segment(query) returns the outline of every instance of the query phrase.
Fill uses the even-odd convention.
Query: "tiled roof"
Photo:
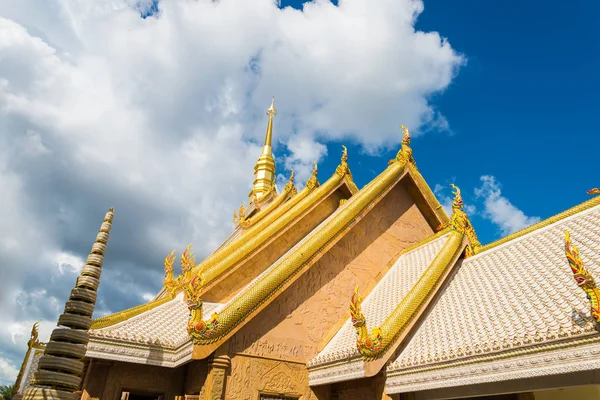
[[[380,282],[366,298],[362,304],[362,310],[367,322],[369,329],[379,326],[414,285],[442,248],[449,236],[446,234],[406,253],[401,255],[389,271]],[[356,345],[357,334],[349,318],[343,326],[321,352],[312,360],[308,363],[308,367],[315,367],[319,365],[344,359],[360,357]]]
[[[172,300],[166,303],[120,323],[105,328],[89,330],[91,337],[97,339],[113,339],[126,342],[153,345],[174,349],[184,344],[190,340],[187,330],[187,322],[190,315],[186,304],[183,300],[183,292]],[[220,304],[212,303],[203,303],[203,317],[208,318]]]
[[[464,261],[429,314],[397,359],[388,366],[388,373],[412,373],[436,365],[508,352],[535,346],[542,347],[549,343],[589,335],[597,335],[590,318],[590,304],[585,294],[576,284],[564,253],[565,230],[569,229],[573,243],[579,247],[584,264],[596,279],[600,279],[600,205],[587,210],[477,255]]]

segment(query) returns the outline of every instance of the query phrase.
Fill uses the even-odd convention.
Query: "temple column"
[[[231,361],[229,356],[225,354],[219,355],[217,350],[217,352],[209,363],[209,369],[206,383],[205,400],[221,400],[225,399],[225,391],[226,377],[231,365]]]
[[[23,397],[27,400],[77,400],[82,378],[81,377],[84,367],[83,360],[86,353],[89,336],[88,330],[92,322],[91,318],[94,310],[105,251],[114,214],[112,207],[106,215],[90,252],[67,302],[63,313],[58,320],[58,327],[53,331],[34,375],[33,386],[26,390]]]

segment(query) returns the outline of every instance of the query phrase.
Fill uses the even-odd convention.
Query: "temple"
[[[275,103],[270,106],[264,146],[255,167],[253,185],[247,202],[234,212],[233,233],[205,260],[196,260],[190,246],[166,256],[163,288],[151,302],[101,318],[91,320],[99,283],[102,263],[113,219],[112,208],[105,217],[90,254],[48,344],[39,343],[35,327],[15,389],[17,398],[87,400],[244,400],[459,399],[513,400],[600,399],[600,292],[594,280],[600,277],[600,195],[493,243],[481,245],[464,209],[460,189],[455,186],[451,215],[447,215],[417,168],[408,129],[402,127],[402,147],[380,174],[360,190],[354,183],[345,147],[336,170],[320,172],[316,164],[308,181],[298,190],[293,173],[279,193],[275,185],[276,168],[272,148]],[[177,257],[182,271],[175,272]]]

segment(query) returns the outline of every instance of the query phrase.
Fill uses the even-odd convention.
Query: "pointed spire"
[[[254,168],[254,173],[255,177],[252,190],[249,196],[251,202],[259,201],[267,194],[274,190],[275,173],[276,169],[272,150],[273,118],[276,116],[277,112],[274,105],[274,96],[271,105],[266,112],[267,116],[269,117],[264,144],[261,154]]]
[[[314,165],[311,176],[307,181],[305,185],[306,186],[310,189],[312,190],[314,188],[319,186],[319,182],[317,177],[318,173],[317,161],[314,161]]]
[[[84,365],[82,359],[84,358],[89,337],[88,330],[91,324],[105,252],[115,210],[111,208],[106,214],[98,234],[90,252],[67,302],[63,313],[58,320],[58,326],[52,333],[43,355],[39,361],[38,368],[34,375],[33,386],[27,389],[23,397],[28,400],[44,400],[53,399],[76,400],[79,395],[75,393],[79,388]]]

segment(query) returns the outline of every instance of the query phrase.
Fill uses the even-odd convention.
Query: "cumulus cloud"
[[[414,22],[424,8],[420,0],[340,0],[339,8],[324,0],[306,3],[303,10],[279,9],[274,1],[210,0],[162,0],[155,15],[144,19],[139,14],[153,12],[151,1],[113,0],[19,0],[0,0],[0,261],[0,316],[0,384],[13,382],[32,322],[42,319],[41,339],[48,337],[107,209],[114,205],[116,212],[101,283],[96,317],[141,303],[158,290],[162,279],[162,259],[174,248],[181,250],[191,241],[199,258],[210,253],[231,230],[231,212],[246,198],[266,125],[265,109],[276,95],[275,147],[280,169],[296,167],[298,177],[306,180],[313,160],[320,160],[327,154],[326,141],[350,138],[371,151],[399,142],[396,126],[401,122],[417,131],[449,128],[446,119],[426,101],[432,93],[444,91],[464,61],[438,33],[415,31]]]
[[[499,227],[503,235],[506,235],[524,228],[530,225],[540,221],[540,217],[529,217],[525,215],[523,211],[519,209],[503,196],[501,190],[501,185],[494,176],[485,175],[480,178],[482,184],[479,188],[475,189],[475,193],[478,198],[483,201],[484,208],[482,216],[490,220]]]

